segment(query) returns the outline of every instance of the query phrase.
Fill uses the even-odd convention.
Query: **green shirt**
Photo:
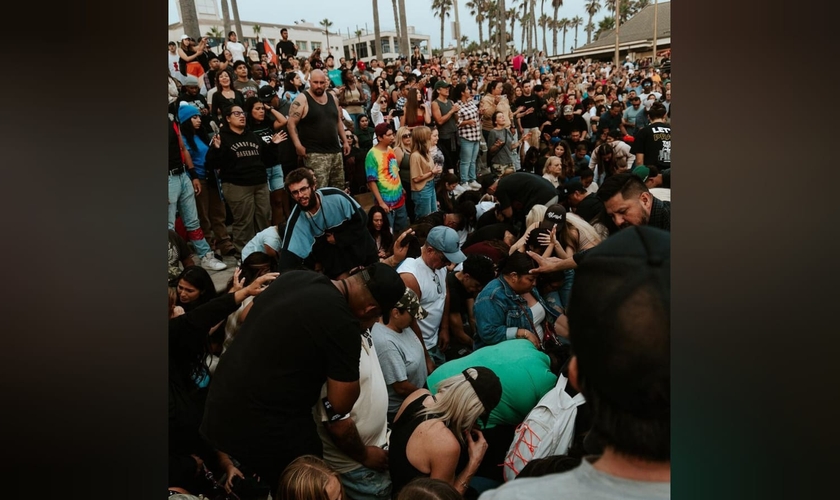
[[[525,339],[514,339],[490,346],[480,348],[467,356],[447,362],[434,370],[427,380],[429,389],[435,394],[437,384],[446,378],[463,373],[464,369],[475,366],[482,366],[491,369],[500,379],[502,386],[502,397],[500,402],[490,415],[486,428],[492,428],[499,424],[518,425],[546,393],[556,385],[558,377],[550,371],[550,359],[545,353],[538,351],[530,341]]]

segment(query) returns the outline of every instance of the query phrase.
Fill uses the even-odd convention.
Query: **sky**
[[[261,22],[291,24],[293,20],[303,19],[316,25],[325,17],[333,22],[333,31],[340,31],[345,37],[349,28],[351,35],[358,28],[373,30],[372,7],[365,7],[373,3],[363,0],[352,1],[342,0],[317,0],[309,2],[270,2],[266,0],[238,0],[240,19]],[[433,15],[429,0],[405,0],[407,24],[415,27],[415,33],[430,35],[432,48],[440,48],[440,19]],[[466,35],[470,41],[478,41],[478,27],[465,5],[468,0],[458,0],[461,35]],[[588,17],[584,10],[584,0],[566,0],[558,12],[558,18],[579,16],[587,22]],[[381,30],[393,29],[394,19],[392,0],[378,0]],[[454,44],[451,34],[451,23],[454,19],[454,14],[446,20],[444,32],[444,45]],[[179,22],[179,18],[175,0],[169,0],[169,24]],[[566,50],[574,45],[574,30],[566,33]],[[578,33],[578,46],[586,44],[586,33],[581,26]],[[603,9],[592,19],[595,25],[608,14]],[[552,44],[552,30],[546,30],[546,39],[550,53]],[[553,13],[550,0],[545,0],[545,11],[550,17]],[[514,38],[518,49],[521,33],[518,22]],[[537,29],[539,47],[542,48],[542,29],[539,25]],[[562,42],[562,32],[558,32],[558,49]],[[487,21],[483,27],[485,40],[487,36]],[[537,19],[540,14],[540,1],[537,1]],[[510,8],[514,1],[506,0],[506,7]]]

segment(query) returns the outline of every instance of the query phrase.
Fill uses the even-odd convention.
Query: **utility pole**
[[[619,56],[619,38],[620,16],[620,0],[615,0],[615,46],[614,63],[616,68],[618,68],[620,63]]]
[[[460,27],[459,18],[458,5],[457,0],[453,0],[453,5],[455,17],[455,27],[457,52],[459,56],[462,50],[461,46]]]
[[[654,22],[653,45],[653,64],[655,68],[659,66],[657,59],[657,43],[658,21],[658,0],[655,0],[654,9]]]

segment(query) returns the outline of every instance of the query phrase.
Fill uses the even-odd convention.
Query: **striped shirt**
[[[460,102],[460,108],[458,114],[459,136],[466,140],[476,142],[480,141],[482,137],[481,128],[478,109],[474,101]],[[472,120],[475,122],[471,125],[461,126],[462,121]]]

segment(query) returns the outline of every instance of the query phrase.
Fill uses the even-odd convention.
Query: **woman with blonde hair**
[[[414,203],[415,217],[420,218],[437,210],[435,192],[434,177],[442,172],[441,168],[434,163],[431,154],[431,128],[424,126],[418,126],[411,130],[411,153],[409,162],[410,170],[410,181],[411,196]]]
[[[313,455],[302,455],[289,464],[282,474],[275,498],[279,500],[341,500],[344,495],[343,488],[336,473],[321,459]]]
[[[463,494],[468,488],[471,477],[476,473],[487,449],[487,442],[475,425],[480,418],[485,422],[491,412],[501,400],[502,386],[498,376],[490,369],[483,367],[466,368],[462,373],[443,380],[437,386],[437,394],[433,395],[426,389],[419,389],[406,398],[395,416],[390,440],[389,467],[391,473],[393,494],[398,495],[401,489],[416,477],[427,477],[444,480]],[[464,449],[468,458],[460,460]]]
[[[394,143],[392,145],[399,168],[399,174],[402,186],[406,194],[411,192],[410,158],[412,149],[411,130],[407,126],[402,126],[396,131]],[[415,221],[414,202],[410,195],[406,197],[406,209],[408,216],[411,221]]]

